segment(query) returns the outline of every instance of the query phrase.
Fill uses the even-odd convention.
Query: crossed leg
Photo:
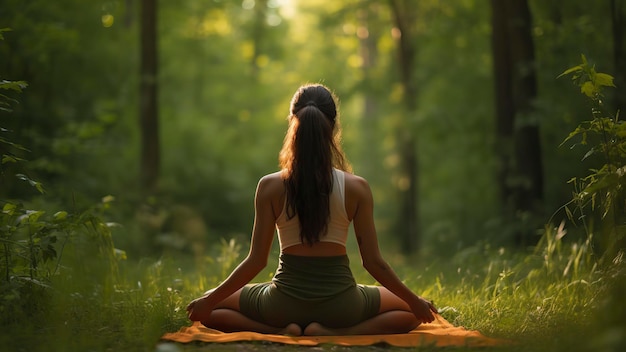
[[[240,312],[239,302],[241,289],[236,292],[221,302],[215,307],[207,321],[200,321],[204,326],[226,332],[245,331],[252,331],[269,334],[283,334],[295,336],[306,335],[356,335],[405,333],[421,325],[405,302],[383,287],[378,287],[380,294],[380,303],[379,314],[354,326],[343,328],[329,328],[318,323],[311,323],[302,331],[299,325],[292,323],[284,327],[274,327],[251,319]]]
[[[240,312],[240,308],[239,301],[242,289],[240,289],[217,305],[209,317],[208,321],[200,321],[204,326],[225,332],[246,331],[252,331],[269,334],[282,334],[296,336],[302,335],[302,330],[299,325],[293,323],[281,328],[268,325],[249,318]]]
[[[384,287],[378,287],[380,294],[380,305],[379,314],[354,326],[345,328],[329,328],[318,323],[310,323],[304,330],[304,335],[356,335],[379,334],[388,334],[405,333],[410,331],[420,325],[420,323],[411,311],[409,306],[401,299]]]

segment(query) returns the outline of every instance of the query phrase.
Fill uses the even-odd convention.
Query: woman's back
[[[343,171],[336,171],[344,174],[344,198],[345,196],[344,205],[348,221],[352,221],[357,212],[360,203],[365,195],[364,186],[367,187],[366,181],[360,177]],[[285,248],[281,251],[287,254],[305,256],[327,256],[346,255],[346,247],[337,243],[320,241],[311,245],[302,243]],[[264,187],[270,195],[271,202],[266,206],[271,206],[276,220],[283,213],[285,202],[285,192],[284,181],[278,172],[264,177]]]

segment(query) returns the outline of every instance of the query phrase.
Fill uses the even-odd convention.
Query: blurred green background
[[[515,123],[529,123],[538,129],[540,153],[532,156],[543,168],[542,195],[530,209],[515,209],[497,187],[500,182],[524,182],[522,174],[497,175],[502,163],[497,151],[510,147],[511,141],[500,142],[496,126],[491,15],[499,16],[487,1],[383,1],[193,0],[181,2],[158,1],[156,10],[157,112],[153,121],[158,127],[158,164],[152,185],[141,181],[142,156],[141,91],[141,1],[2,1],[0,25],[10,29],[0,47],[0,75],[7,80],[22,80],[28,83],[11,114],[2,114],[3,126],[12,132],[11,138],[31,150],[23,154],[30,177],[46,186],[45,208],[82,209],[109,195],[116,197],[110,219],[125,225],[114,233],[116,245],[130,253],[153,255],[177,241],[166,234],[194,231],[208,241],[248,235],[251,227],[253,194],[258,178],[277,169],[277,156],[284,134],[290,97],[300,84],[311,82],[327,84],[339,96],[345,149],[356,173],[368,178],[374,192],[379,235],[405,250],[405,236],[417,238],[408,250],[442,254],[484,241],[510,245],[522,231],[530,244],[537,241],[536,231],[572,195],[568,180],[585,172],[588,166],[580,162],[584,152],[559,145],[581,120],[589,118],[589,109],[567,78],[555,79],[565,69],[579,62],[580,53],[611,74],[623,68],[614,66],[610,2],[570,1],[566,4],[529,0],[531,14],[530,33],[536,59],[529,64],[537,79],[537,94],[530,101],[533,110]],[[34,191],[10,173],[12,165],[4,165],[2,198],[30,199]],[[416,225],[407,235],[402,227],[408,213],[414,215]],[[402,44],[413,49],[409,67],[402,60]],[[404,211],[406,191],[413,193],[409,212]],[[401,6],[400,17],[394,15],[394,4]]]

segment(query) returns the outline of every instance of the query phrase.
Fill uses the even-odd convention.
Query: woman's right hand
[[[189,303],[186,309],[188,314],[188,318],[192,321],[200,321],[204,322],[210,317],[213,307],[209,303],[206,295],[198,298]]]
[[[434,314],[437,314],[438,312],[435,306],[429,301],[423,298],[418,296],[416,301],[410,305],[412,311],[416,318],[423,323],[429,323],[435,320]]]

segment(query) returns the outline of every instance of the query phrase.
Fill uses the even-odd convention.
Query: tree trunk
[[[141,0],[141,45],[140,90],[140,120],[141,136],[140,187],[145,194],[153,193],[156,189],[158,180],[160,159],[158,114],[157,101],[157,44],[156,21],[157,7],[156,0]]]
[[[496,172],[496,179],[501,204],[507,204],[512,192],[508,185],[507,180],[512,171],[511,161],[513,148],[512,144],[515,112],[512,89],[512,71],[510,55],[508,44],[509,40],[506,2],[499,0],[491,0],[492,15],[491,19],[492,31],[492,50],[494,77],[495,125],[496,129],[495,150],[498,160]]]
[[[540,136],[538,123],[531,118],[534,111],[533,102],[537,95],[534,47],[531,31],[531,15],[527,0],[512,0],[506,1],[492,0],[492,46],[494,62],[494,80],[496,107],[496,146],[499,157],[498,184],[500,191],[500,198],[505,210],[505,218],[515,221],[520,216],[537,215],[543,198],[543,172]],[[531,223],[528,228],[515,234],[515,241],[520,245],[533,244],[534,228]]]
[[[377,176],[382,165],[376,161],[381,160],[380,153],[380,149],[376,142],[378,139],[378,122],[379,112],[378,95],[376,89],[375,78],[372,73],[377,64],[378,54],[377,42],[379,38],[378,28],[374,25],[372,20],[376,15],[376,6],[379,4],[366,4],[362,10],[358,11],[358,17],[359,25],[367,30],[358,33],[359,43],[359,50],[362,61],[363,81],[365,88],[363,92],[364,97],[361,129],[363,144],[363,148],[361,154],[363,160],[370,160],[370,162],[364,163],[360,168],[362,174],[369,179]]]
[[[532,22],[531,15],[527,0],[517,0],[506,2],[510,7],[510,46],[513,72],[513,94],[516,111],[515,121],[517,127],[515,132],[516,170],[522,177],[523,183],[516,188],[516,209],[524,211],[534,211],[543,198],[543,171],[541,153],[540,136],[538,122],[534,121],[531,116],[535,110],[533,104],[537,96],[537,85],[534,46],[532,35]]]
[[[256,81],[258,77],[259,65],[259,59],[262,54],[263,56],[263,40],[265,33],[265,25],[268,0],[257,0],[254,9],[255,14],[254,17],[254,21],[251,34],[253,46],[253,53],[250,64],[251,66],[251,77]]]
[[[410,4],[397,0],[390,0],[396,27],[400,33],[398,44],[398,58],[401,82],[404,92],[403,99],[406,115],[408,119],[405,124],[398,126],[397,137],[400,156],[401,179],[400,186],[400,212],[396,229],[401,239],[402,250],[406,255],[420,250],[420,237],[418,199],[418,188],[419,184],[418,173],[418,158],[416,138],[413,134],[414,118],[417,110],[417,99],[418,91],[414,76],[416,49],[414,43],[414,33],[412,29],[415,19],[414,4]]]
[[[134,9],[135,9],[133,0],[125,0],[125,10],[123,19],[123,23],[126,28],[130,28],[133,25],[135,17]]]

